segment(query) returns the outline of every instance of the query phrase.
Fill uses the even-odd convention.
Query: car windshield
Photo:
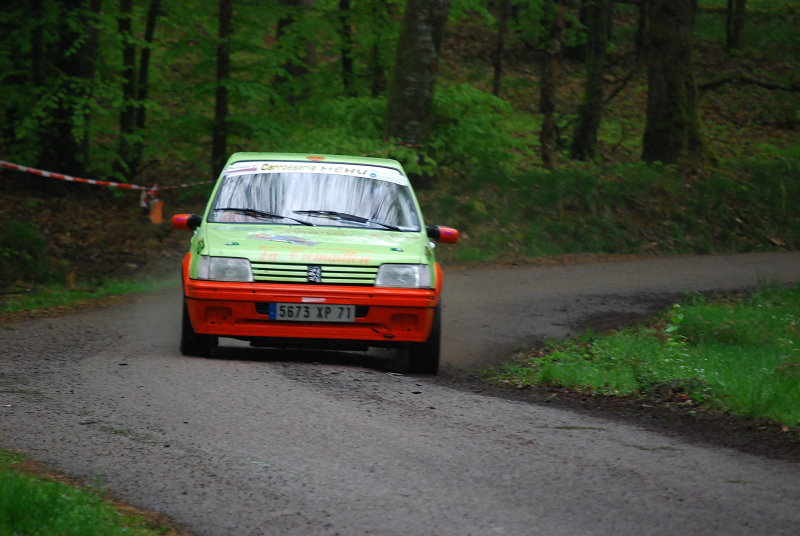
[[[359,176],[339,173],[268,172],[264,173],[233,173],[225,175],[208,216],[209,222],[266,223],[270,224],[309,225],[368,228],[404,231],[419,231],[420,223],[409,187],[398,180],[385,180],[371,176]]]

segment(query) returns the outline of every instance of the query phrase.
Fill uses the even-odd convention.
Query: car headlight
[[[205,280],[246,282],[254,282],[250,261],[243,258],[216,257],[208,256],[200,256],[198,261],[197,272],[197,278]]]
[[[376,287],[409,288],[431,288],[431,277],[429,265],[419,264],[383,264],[379,268],[375,284]]]

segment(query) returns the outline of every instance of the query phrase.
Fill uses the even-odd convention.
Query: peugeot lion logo
[[[307,273],[307,281],[314,283],[321,283],[322,279],[322,268],[319,266],[308,266]]]

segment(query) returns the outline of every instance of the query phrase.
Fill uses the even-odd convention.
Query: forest
[[[244,150],[369,155],[399,159],[412,177],[428,217],[462,228],[464,239],[446,261],[508,261],[555,254],[588,253],[642,254],[795,249],[800,245],[800,217],[794,207],[800,198],[800,34],[800,2],[774,0],[302,0],[179,2],[173,0],[7,0],[1,13],[0,160],[69,175],[165,188],[171,207],[202,198],[230,152]],[[0,187],[3,197],[23,196],[17,207],[77,189],[2,169]],[[29,225],[18,210],[0,211],[0,252],[7,274],[13,262],[35,262],[34,240],[10,239],[8,229]],[[70,263],[70,253],[104,245],[87,238],[84,244],[62,244],[60,252]],[[113,205],[121,196],[82,186],[83,195]],[[21,234],[29,237],[59,232],[46,220]]]

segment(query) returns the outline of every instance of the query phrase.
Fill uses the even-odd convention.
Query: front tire
[[[182,310],[182,324],[180,344],[180,351],[182,355],[193,357],[209,357],[213,348],[216,347],[218,340],[217,336],[196,333],[192,326],[188,311],[188,307],[184,298]]]
[[[435,310],[433,324],[427,341],[420,343],[410,343],[408,348],[409,372],[420,374],[437,375],[439,370],[441,343],[441,300]]]

